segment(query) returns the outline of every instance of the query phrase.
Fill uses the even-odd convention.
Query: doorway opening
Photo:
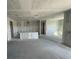
[[[10,23],[11,35],[12,39],[14,37],[13,30],[13,22],[11,20]]]

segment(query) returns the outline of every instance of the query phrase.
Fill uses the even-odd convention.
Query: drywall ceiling
[[[64,11],[70,9],[71,2],[70,4],[70,2],[72,1],[68,0],[7,0],[7,11],[8,17],[12,18],[16,20],[23,19],[21,20],[26,19],[24,20],[30,19],[28,20],[32,19],[30,20],[37,19],[35,20],[39,19],[48,18],[51,16],[51,18],[54,14],[55,16],[56,14]]]

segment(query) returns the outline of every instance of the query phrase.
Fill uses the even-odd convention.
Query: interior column
[[[68,46],[71,47],[71,10],[67,10],[69,11],[65,11],[64,16],[64,20],[63,33],[63,43]]]
[[[40,36],[41,34],[41,19],[40,21]]]

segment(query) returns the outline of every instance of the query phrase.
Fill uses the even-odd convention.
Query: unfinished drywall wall
[[[71,46],[71,11],[69,10],[65,12],[64,15],[64,21],[63,34],[63,43],[68,46]]]
[[[18,33],[23,32],[39,32],[39,27],[38,29],[39,25],[38,21],[34,21],[30,20],[32,21],[25,20],[21,20],[19,21],[15,20],[14,22],[13,20],[13,27],[14,33],[14,37],[17,37]]]

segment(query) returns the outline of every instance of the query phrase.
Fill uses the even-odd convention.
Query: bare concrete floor
[[[36,39],[38,40],[31,39],[33,40],[21,40],[9,41],[7,44],[7,59],[71,59],[71,53],[70,48],[69,48],[65,46],[60,44],[55,44],[57,43],[46,40],[42,40]]]

